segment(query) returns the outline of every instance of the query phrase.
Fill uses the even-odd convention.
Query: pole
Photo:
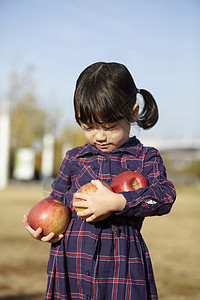
[[[42,154],[41,171],[41,175],[43,179],[48,178],[46,177],[52,176],[53,172],[54,160],[54,135],[51,133],[46,133],[43,138],[43,149]]]
[[[4,100],[0,111],[0,189],[4,189],[7,186],[9,177],[9,158],[10,138],[10,126],[9,107],[8,100]]]

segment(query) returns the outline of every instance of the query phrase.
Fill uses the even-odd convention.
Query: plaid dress
[[[158,299],[149,252],[141,235],[140,231],[144,218],[148,216],[168,214],[176,197],[173,184],[167,180],[165,168],[161,157],[156,149],[144,146],[134,137],[121,147],[107,154],[103,153],[90,144],[86,144],[68,151],[59,170],[57,178],[52,186],[53,190],[51,196],[64,202],[71,209],[71,220],[63,239],[57,243],[52,244],[47,268],[48,276],[48,282],[45,300],[55,299],[92,300],[135,300]],[[74,210],[72,204],[73,195],[80,187],[94,179],[103,181],[109,184],[116,175],[127,170],[138,171],[148,179],[149,186],[138,190],[123,193],[127,201],[123,211],[115,212],[107,219],[100,222],[90,223],[79,217]]]

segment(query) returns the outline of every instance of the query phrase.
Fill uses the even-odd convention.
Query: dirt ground
[[[170,214],[160,217],[154,217],[146,218],[143,226],[142,233],[150,251],[154,269],[160,300],[195,300],[200,299],[200,239],[199,234],[200,200],[199,191],[191,190],[178,191],[178,196],[175,204]],[[17,184],[11,185],[0,193],[1,210],[0,211],[0,234],[1,238],[0,257],[0,299],[9,300],[40,300],[44,299],[47,279],[46,270],[50,245],[36,241],[30,237],[28,233],[24,229],[22,221],[24,213],[27,213],[34,204],[41,199],[44,198],[41,183],[35,184]]]

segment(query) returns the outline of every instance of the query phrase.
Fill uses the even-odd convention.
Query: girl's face
[[[121,120],[113,123],[103,123],[101,124],[93,122],[94,123],[81,123],[81,127],[88,142],[96,147],[96,148],[105,153],[108,153],[118,148],[128,141],[129,140],[130,126],[132,125],[128,124],[125,120]]]

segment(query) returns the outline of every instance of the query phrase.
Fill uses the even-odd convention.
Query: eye
[[[92,130],[93,128],[94,127],[90,124],[81,124],[81,128],[86,131]]]
[[[92,129],[92,127],[87,127],[85,126],[81,128],[84,129],[82,130],[88,131]]]
[[[105,125],[104,130],[112,130],[116,128],[117,124],[113,124],[111,125],[111,124],[106,126]]]

